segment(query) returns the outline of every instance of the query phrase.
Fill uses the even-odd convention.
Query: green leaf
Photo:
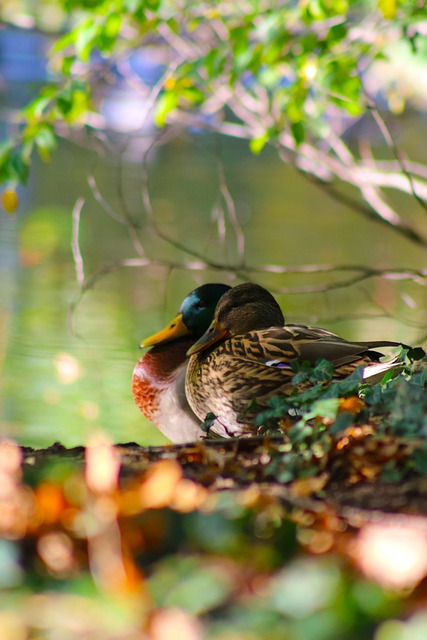
[[[15,179],[24,184],[26,183],[29,173],[29,158],[27,158],[27,145],[24,145],[17,149],[11,149],[7,155],[6,160],[6,173],[9,179]]]
[[[150,10],[152,11],[156,11],[159,9],[161,0],[145,0],[145,3]]]
[[[58,90],[57,86],[47,86],[42,89],[40,93],[23,111],[24,116],[29,123],[37,121],[45,115],[49,107],[54,103]]]
[[[155,111],[154,116],[154,120],[155,124],[159,127],[163,127],[166,123],[167,117],[169,113],[177,108],[178,104],[178,96],[175,91],[169,90],[162,94],[159,99]]]
[[[51,54],[55,54],[60,52],[72,45],[76,39],[76,30],[74,29],[56,41],[51,48]]]
[[[397,9],[397,4],[396,0],[378,0],[378,6],[383,15],[385,19],[391,20],[395,18],[396,13]]]
[[[334,381],[324,395],[330,397],[346,397],[352,395],[357,395],[359,390],[360,385],[363,381],[363,366],[360,366],[355,369],[351,375],[341,380]]]
[[[324,359],[319,359],[316,363],[312,374],[309,378],[313,381],[327,381],[331,380],[335,372],[335,368],[332,362],[328,360]]]
[[[141,4],[141,0],[123,0],[123,9],[132,14],[136,13],[141,7],[140,6]]]
[[[120,31],[122,23],[122,16],[118,13],[114,13],[109,15],[105,23],[104,27],[104,31],[107,37],[113,39],[117,37]]]
[[[75,46],[77,55],[81,60],[86,62],[89,60],[90,54],[96,42],[98,35],[99,37],[100,27],[91,19],[77,28],[76,35]]]
[[[68,92],[58,96],[56,103],[56,105],[61,115],[66,119],[72,109],[73,103],[71,94]]]
[[[155,573],[150,577],[150,586],[156,603],[163,607],[175,607],[198,614],[202,614],[212,608],[220,606],[230,597],[231,583],[226,574],[215,569],[214,565],[205,565],[202,558],[187,556],[168,556],[157,564]]]
[[[293,94],[287,106],[286,110],[286,114],[291,123],[299,124],[303,121],[305,116],[304,107],[304,100],[297,99],[295,94]]]
[[[316,21],[323,20],[327,17],[323,3],[319,0],[307,0],[305,4],[305,9],[307,13],[307,16]]]
[[[67,77],[71,74],[72,67],[75,61],[75,57],[73,56],[64,56],[62,59],[61,66],[61,70],[63,75]]]
[[[252,139],[249,143],[249,147],[252,153],[256,155],[260,153],[269,140],[269,135],[266,133],[262,134],[262,135]]]
[[[306,416],[307,419],[314,417],[319,417],[335,419],[339,408],[340,403],[338,398],[328,398],[326,399],[322,399],[314,402],[311,410]]]
[[[192,104],[201,104],[204,100],[204,93],[197,87],[194,86],[183,89],[180,93],[180,97]]]
[[[47,162],[50,158],[50,152],[56,147],[57,141],[52,126],[46,123],[42,123],[34,128],[33,137],[36,146],[40,156],[43,161]]]

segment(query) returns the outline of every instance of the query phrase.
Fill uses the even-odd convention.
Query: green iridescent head
[[[145,339],[141,345],[141,348],[147,347],[171,341],[186,335],[191,335],[196,339],[203,335],[209,326],[213,319],[216,306],[222,295],[228,291],[231,287],[218,283],[212,283],[203,285],[193,290],[184,300],[181,305],[177,316],[161,331]]]

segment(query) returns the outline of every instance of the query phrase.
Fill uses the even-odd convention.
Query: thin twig
[[[367,102],[367,106],[371,113],[387,145],[395,157],[402,173],[407,179],[413,196],[424,211],[427,211],[427,205],[417,192],[413,178],[409,170],[405,159],[399,149],[391,134],[390,130],[384,119],[381,115],[374,99],[369,94],[363,82],[363,77],[361,73],[361,85]]]
[[[235,205],[228,186],[225,175],[224,166],[222,162],[217,162],[217,168],[219,180],[220,191],[225,203],[230,221],[236,237],[236,246],[238,258],[243,268],[245,249],[245,239],[243,231],[238,219],[237,216]]]
[[[72,238],[71,247],[75,266],[76,278],[80,288],[84,287],[85,278],[83,257],[80,249],[79,240],[80,217],[81,211],[85,203],[84,198],[79,198],[75,203],[72,214]]]
[[[121,224],[126,224],[126,219],[122,216],[116,213],[109,203],[104,199],[97,185],[94,175],[92,174],[87,177],[87,181],[91,189],[93,195],[95,199],[101,206],[108,215],[117,222]]]

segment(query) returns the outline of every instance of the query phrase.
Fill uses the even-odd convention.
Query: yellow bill
[[[184,325],[182,314],[178,314],[164,329],[148,337],[141,343],[140,348],[144,348],[171,341],[190,334],[190,330]]]

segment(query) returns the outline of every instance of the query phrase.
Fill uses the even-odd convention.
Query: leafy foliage
[[[419,37],[416,24],[425,14],[419,2],[379,2],[377,8],[368,0],[361,2],[311,0],[303,3],[287,3],[249,2],[244,5],[228,2],[218,4],[186,2],[179,6],[169,0],[62,0],[62,8],[68,15],[71,28],[53,44],[50,59],[57,76],[22,113],[21,134],[4,148],[0,171],[0,180],[26,180],[31,153],[35,147],[46,159],[55,147],[56,124],[65,123],[70,126],[88,124],[91,109],[97,110],[96,84],[111,71],[117,73],[117,62],[146,46],[161,50],[164,61],[164,74],[159,80],[161,90],[157,96],[154,120],[161,127],[175,114],[196,110],[212,120],[212,116],[225,123],[231,110],[230,124],[236,119],[249,130],[251,150],[257,154],[269,140],[278,140],[288,132],[297,147],[306,139],[321,140],[330,130],[330,109],[353,116],[360,115],[367,107],[361,76],[374,60],[387,54],[386,47],[397,38],[409,39],[416,54]]]
[[[393,434],[414,437],[425,437],[427,433],[427,396],[426,391],[427,369],[408,378],[399,377],[389,381],[386,385],[374,387],[366,390],[364,396],[370,415],[379,415],[383,417],[380,428],[383,432],[388,431]]]
[[[332,381],[333,371],[329,362],[321,360],[313,367],[308,363],[297,364],[294,368],[296,372],[292,383],[296,385],[310,383],[310,389],[290,396],[273,398],[268,409],[260,409],[255,421],[262,433],[276,433],[284,431],[292,448],[290,454],[286,456],[286,470],[280,480],[285,481],[308,475],[316,475],[322,463],[326,463],[335,443],[331,436],[337,436],[348,429],[374,427],[378,437],[391,435],[409,438],[425,438],[427,433],[427,404],[426,389],[427,379],[426,358],[420,359],[423,350],[408,353],[417,360],[408,359],[407,372],[390,378],[386,373],[381,384],[370,386],[363,384],[361,366],[344,380]],[[427,468],[424,464],[424,448],[417,452],[416,465],[419,472]],[[408,354],[407,350],[403,350],[402,357]]]

